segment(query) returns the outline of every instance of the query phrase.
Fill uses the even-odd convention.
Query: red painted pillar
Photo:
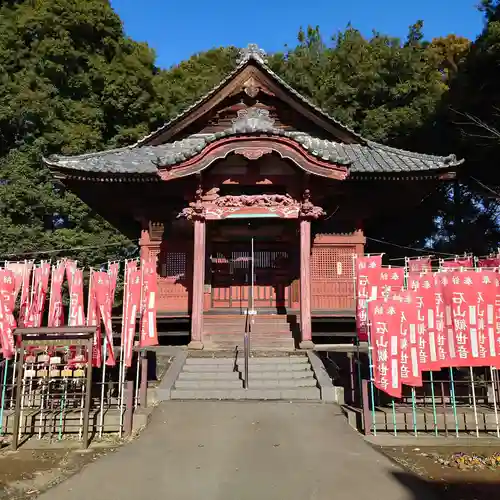
[[[301,219],[300,222],[300,313],[301,341],[299,345],[300,349],[311,349],[315,346],[312,341],[311,314],[311,270],[310,266],[311,254],[311,223],[309,219]]]
[[[192,349],[203,349],[203,312],[205,261],[205,252],[206,224],[204,219],[197,217],[194,221],[194,230],[193,277],[192,300],[191,323],[191,341],[188,347]]]
[[[140,257],[141,261],[148,260],[149,256],[149,253],[150,237],[148,229],[142,229],[141,233],[141,237],[139,241],[140,251]]]

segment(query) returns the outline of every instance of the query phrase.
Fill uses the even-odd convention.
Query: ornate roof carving
[[[237,68],[207,94],[182,113],[160,128],[129,147],[70,157],[56,156],[44,160],[49,167],[60,174],[79,175],[85,174],[96,175],[112,175],[123,174],[132,176],[143,175],[156,176],[159,169],[171,169],[202,152],[209,145],[221,139],[241,135],[262,135],[286,137],[296,142],[306,152],[322,161],[335,165],[348,166],[350,173],[382,174],[389,173],[421,173],[453,167],[460,164],[455,155],[439,156],[409,152],[379,144],[365,139],[327,114],[291,87],[268,67],[265,62],[265,52],[253,43],[242,50]],[[190,113],[193,109],[213,96],[243,69],[249,63],[257,66],[293,96],[355,140],[355,143],[349,143],[320,139],[298,131],[287,131],[277,128],[267,110],[256,107],[241,111],[229,129],[213,134],[195,134],[178,141],[152,146],[147,145],[153,138],[160,135],[176,122]]]
[[[246,63],[250,59],[252,58],[257,61],[266,64],[267,54],[262,48],[260,48],[257,44],[251,43],[245,48],[240,49],[239,56],[237,61],[238,65]]]
[[[237,111],[237,117],[232,121],[233,123],[231,130],[234,133],[247,133],[269,131],[274,131],[274,119],[269,116],[269,110],[256,107],[253,107]]]

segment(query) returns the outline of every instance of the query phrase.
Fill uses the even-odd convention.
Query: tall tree
[[[82,261],[96,264],[132,248],[125,240],[73,195],[54,185],[49,172],[41,166],[41,156],[53,153],[80,153],[129,142],[148,131],[151,118],[150,108],[156,99],[153,78],[155,72],[153,52],[145,45],[134,42],[125,36],[121,22],[107,1],[35,0],[31,1],[4,3],[0,8],[0,173],[0,219],[3,231],[0,237],[0,256],[11,260],[27,252],[70,247],[101,247],[69,253]]]
[[[434,140],[434,147],[442,151],[450,149],[466,161],[460,171],[460,181],[448,195],[448,209],[443,212],[441,230],[457,249],[464,251],[476,246],[476,251],[481,253],[496,250],[500,236],[499,220],[500,216],[499,194],[500,176],[496,159],[500,154],[500,91],[498,84],[500,76],[500,3],[496,0],[485,0],[481,7],[485,16],[485,25],[482,32],[467,50],[457,51],[455,46],[455,66],[448,80],[449,92],[445,95],[435,119],[426,133],[430,141]],[[440,47],[434,43],[434,48]]]

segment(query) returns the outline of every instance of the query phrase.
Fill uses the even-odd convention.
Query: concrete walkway
[[[91,464],[78,474],[38,498],[45,500],[98,500],[102,499],[143,500],[168,498],[174,500],[359,500],[365,499],[404,500],[430,500],[435,497],[416,487],[402,485],[398,477],[405,474],[364,442],[347,424],[336,406],[317,403],[253,402],[172,402],[163,403],[154,413],[152,422],[138,440]]]

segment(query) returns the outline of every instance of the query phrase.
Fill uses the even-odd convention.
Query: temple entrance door
[[[212,253],[210,258],[211,272],[211,307],[237,309],[242,313],[252,306],[251,301],[251,265],[252,259],[251,242],[219,242],[212,245]],[[253,305],[256,310],[272,310],[276,312],[285,312],[290,306],[290,290],[293,256],[289,243],[254,240],[253,262],[254,274]]]

